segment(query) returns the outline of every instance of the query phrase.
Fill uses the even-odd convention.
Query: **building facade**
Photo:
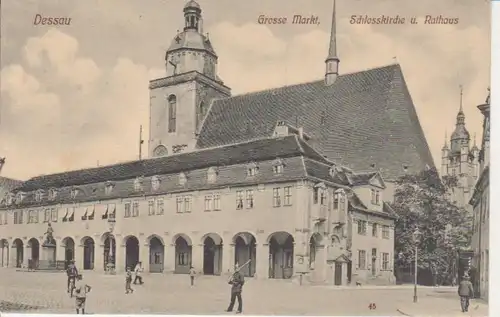
[[[481,298],[488,300],[489,296],[489,217],[490,210],[489,197],[489,176],[490,154],[490,96],[488,96],[485,103],[478,106],[484,117],[483,124],[483,134],[479,159],[480,166],[479,173],[479,178],[475,186],[473,195],[469,203],[472,205],[474,218],[473,225],[472,249],[474,252],[475,284],[475,288]]]
[[[385,185],[380,173],[354,173],[327,160],[297,135],[293,134],[223,147],[122,164],[36,177],[23,183],[3,200],[0,212],[3,220],[0,230],[3,247],[3,266],[14,267],[41,262],[48,223],[52,226],[56,247],[56,259],[62,261],[75,260],[78,268],[105,272],[108,263],[113,263],[118,273],[142,260],[146,271],[154,273],[188,273],[191,264],[200,273],[217,275],[230,273],[235,264],[250,262],[243,270],[244,275],[262,278],[294,278],[303,273],[309,282],[345,285],[354,280],[369,283],[392,283],[394,234],[392,210],[383,201],[382,192]]]

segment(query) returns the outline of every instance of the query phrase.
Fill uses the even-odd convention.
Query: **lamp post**
[[[110,244],[110,248],[108,258],[108,263],[106,266],[109,275],[110,274],[114,274],[115,272],[115,268],[116,264],[111,263],[115,257],[115,252],[113,252],[114,240],[114,238],[113,233],[116,222],[114,215],[112,216],[108,216],[108,220],[107,220],[109,228],[110,236],[110,240],[109,238]]]
[[[415,246],[415,259],[414,282],[414,291],[413,302],[416,303],[417,303],[418,299],[417,291],[418,271],[418,237],[420,233],[418,229],[418,228],[414,231],[413,235]]]

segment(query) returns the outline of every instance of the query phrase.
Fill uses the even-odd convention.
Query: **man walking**
[[[228,283],[228,284],[232,285],[231,290],[231,297],[229,306],[226,311],[230,313],[233,309],[235,303],[236,297],[238,300],[238,308],[237,312],[238,314],[242,312],[242,308],[243,304],[242,299],[241,293],[242,295],[242,287],[244,284],[244,278],[242,274],[240,273],[239,268],[237,263],[235,266],[235,271],[232,276]]]
[[[67,291],[70,295],[71,298],[73,295],[73,290],[75,286],[76,277],[78,276],[78,271],[75,265],[74,260],[71,260],[66,270],[67,276]]]
[[[142,262],[139,261],[136,266],[134,271],[135,275],[135,277],[133,283],[133,284],[137,284],[137,281],[139,281],[139,284],[143,285],[143,281],[142,278],[141,273],[143,270],[142,266]]]
[[[474,292],[472,284],[469,279],[469,276],[465,275],[464,276],[458,287],[458,294],[460,297],[461,306],[462,312],[468,312],[469,302],[470,297],[474,296]]]
[[[81,309],[82,314],[85,314],[85,306],[87,294],[91,289],[91,287],[84,282],[81,274],[77,275],[77,279],[75,287],[76,307],[76,313],[79,314]]]

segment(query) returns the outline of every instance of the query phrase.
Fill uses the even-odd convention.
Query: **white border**
[[[496,224],[500,224],[500,215],[495,207],[500,206],[500,195],[498,196],[500,185],[500,169],[497,169],[496,161],[496,157],[500,157],[500,143],[498,142],[500,135],[500,113],[499,109],[500,101],[500,1],[494,0],[492,3],[492,30],[491,34],[492,38],[492,49],[491,88],[491,140],[493,140],[490,144],[491,153],[490,164],[490,216],[489,220],[490,232],[490,247],[489,252],[490,256],[489,279],[489,308],[490,316],[500,316],[500,276],[498,269],[500,265],[500,247],[494,247],[496,239],[500,240],[500,231],[497,231]]]

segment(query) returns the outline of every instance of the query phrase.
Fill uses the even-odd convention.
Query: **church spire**
[[[448,149],[447,131],[445,131],[444,142],[444,144],[442,150],[444,150]]]
[[[465,123],[465,116],[463,110],[463,87],[464,86],[460,85],[460,106],[459,111],[457,115],[457,118],[456,125],[464,125]]]
[[[460,153],[462,146],[469,144],[470,139],[470,135],[465,126],[465,116],[463,110],[463,88],[460,84],[460,105],[459,111],[456,118],[456,126],[454,131],[451,136],[451,153]]]
[[[326,65],[325,80],[325,84],[329,86],[333,84],[338,76],[338,71],[339,61],[340,61],[337,55],[336,34],[336,0],[333,0],[333,4],[332,21],[330,39],[328,56],[325,61]]]

